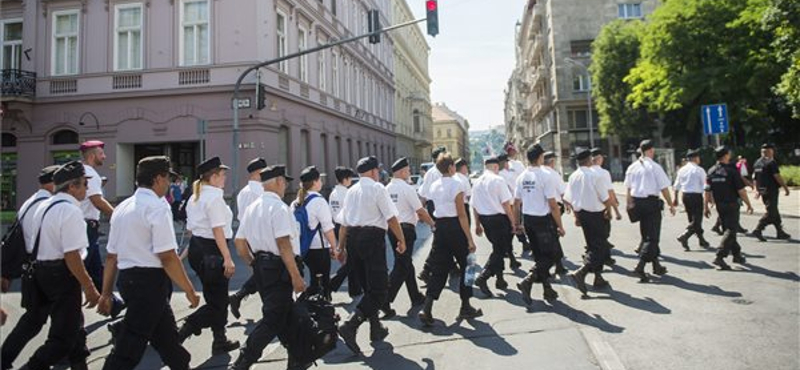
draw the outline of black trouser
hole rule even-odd
[[[401,226],[405,240],[406,250],[402,255],[397,252],[396,247],[398,241],[392,232],[388,233],[395,260],[391,273],[389,277],[388,296],[387,302],[391,303],[395,300],[402,285],[405,284],[409,296],[412,300],[421,294],[417,285],[415,270],[413,263],[413,251],[416,238],[416,229],[415,225],[408,223],[403,223]]]
[[[662,204],[658,197],[654,196],[644,198],[636,198],[634,203],[635,211],[640,217],[640,232],[641,238],[639,256],[642,261],[647,262],[654,262],[660,255],[660,248],[659,244],[662,216]]]
[[[163,268],[127,268],[119,271],[117,286],[128,307],[115,341],[114,347],[104,365],[103,370],[134,369],[140,361],[149,343],[159,354],[164,364],[172,370],[189,369],[190,354],[179,342],[175,317],[170,305],[170,299],[172,295],[172,283]]]
[[[362,294],[362,285],[351,266],[346,260],[339,268],[330,282],[331,291],[336,291],[340,288],[346,278],[348,281],[348,294],[352,297]],[[340,225],[336,223],[335,232],[337,239],[339,235]],[[338,246],[345,249],[348,256],[353,252],[346,246]]]
[[[683,201],[686,211],[689,223],[687,227],[687,238],[692,235],[695,235],[702,240],[703,232],[702,225],[704,205],[703,204],[703,195],[695,193],[683,193],[682,201]]]
[[[730,253],[737,257],[741,252],[741,247],[737,240],[737,225],[739,224],[740,208],[738,202],[731,202],[729,203],[717,203],[717,210],[725,230],[721,240],[717,256],[721,258],[726,258]]]
[[[492,250],[486,268],[490,273],[490,275],[495,275],[501,277],[504,269],[504,259],[511,247],[512,241],[512,226],[507,216],[503,214],[497,214],[499,215],[479,216],[479,220],[488,240],[492,245]],[[438,231],[438,223],[437,225],[437,233]]]
[[[227,321],[229,300],[228,291],[229,279],[224,276],[223,258],[215,240],[191,236],[188,257],[190,265],[198,276],[201,283],[205,304],[186,318],[186,324],[197,330],[210,327],[213,331],[215,340],[225,339],[225,328]]]
[[[241,287],[237,293],[239,295],[243,297],[253,294],[258,293],[257,286],[255,279],[253,275],[251,275],[245,282]]]
[[[606,245],[606,229],[603,211],[597,212],[593,212],[582,210],[576,213],[582,229],[587,247],[587,251],[584,257],[584,263],[590,272],[598,273],[602,272],[603,266],[609,255],[610,251]]]
[[[559,259],[558,235],[552,215],[540,216],[523,215],[524,228],[530,242],[532,252],[535,256],[535,264],[531,272],[534,276],[536,282],[543,282],[548,280],[550,276],[549,270]]]
[[[330,279],[331,263],[330,248],[322,248],[320,249],[309,249],[304,258],[303,259],[305,265],[309,268],[310,276],[310,287],[316,287],[317,291],[324,296],[327,296],[330,292]]]
[[[759,221],[756,230],[763,231],[768,225],[774,225],[776,229],[779,233],[783,231],[782,226],[782,220],[778,210],[779,190],[775,190],[770,192],[761,192],[761,197],[763,202],[766,207],[766,212]]]
[[[262,317],[248,337],[244,346],[241,351],[241,355],[249,362],[257,362],[266,346],[277,336],[283,336],[287,327],[288,319],[293,303],[292,297],[293,289],[289,273],[280,257],[276,255],[258,252],[253,265],[253,274],[262,303]]]
[[[455,264],[458,268],[459,274],[459,294],[463,303],[468,301],[472,296],[472,287],[465,285],[465,275],[469,251],[468,240],[457,217],[437,219],[437,226],[434,235],[434,246],[430,253],[431,275],[426,293],[429,298],[438,299],[447,281],[449,273]]]
[[[1,364],[0,369],[5,370],[10,369],[25,345],[39,333],[46,322],[49,314],[46,306],[27,309],[20,318],[16,325],[4,340],[2,347],[2,353],[0,356]]]
[[[32,370],[49,369],[65,357],[69,358],[70,363],[81,363],[89,354],[86,345],[86,332],[83,327],[84,320],[81,309],[82,299],[80,285],[69,270],[64,262],[60,261],[38,262],[35,274],[35,285],[41,297],[35,306],[28,309],[42,309],[50,318],[50,328],[45,343],[37,349],[28,362],[28,368]]]
[[[84,261],[84,265],[96,288],[100,291],[102,290],[103,276],[103,265],[99,248],[99,222],[95,220],[85,220],[87,225],[87,234],[89,245],[87,249],[87,255]]]
[[[376,227],[348,227],[347,232],[347,246],[353,252],[349,256],[348,264],[352,264],[356,275],[363,284],[364,296],[358,305],[359,311],[367,317],[374,317],[386,301],[388,292],[388,277],[386,257],[386,231]]]

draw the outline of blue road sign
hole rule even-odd
[[[701,115],[703,124],[704,134],[709,135],[721,134],[729,132],[729,121],[727,108],[727,104],[718,104],[714,105],[706,105],[701,107]]]

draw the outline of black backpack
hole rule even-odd
[[[193,193],[192,191],[192,187],[190,186],[183,192],[181,200],[175,200],[172,205],[173,217],[174,221],[185,222],[187,221],[186,207],[191,199]]]
[[[2,240],[2,245],[0,246],[2,262],[1,266],[2,270],[2,277],[11,280],[15,279],[20,277],[23,271],[23,265],[28,261],[28,254],[26,248],[23,229],[22,225],[22,221],[30,209],[36,204],[48,198],[46,196],[33,200],[33,201],[18,219],[10,226]]]
[[[337,324],[340,319],[331,303],[325,299],[323,295],[316,293],[307,294],[303,293],[295,303],[290,313],[287,339],[285,344],[291,359],[300,364],[308,364],[314,362],[336,348],[336,344],[338,337],[338,329]]]

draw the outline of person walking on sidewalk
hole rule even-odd
[[[715,204],[721,220],[725,229],[716,257],[713,263],[720,270],[730,270],[730,266],[723,260],[732,253],[734,263],[743,264],[747,261],[741,253],[741,247],[738,242],[736,229],[740,215],[739,199],[745,202],[749,214],[753,214],[753,209],[746,193],[745,186],[741,176],[734,165],[730,163],[731,154],[728,148],[721,146],[715,150],[717,163],[709,169],[706,184],[704,214],[710,218],[710,205]]]
[[[442,153],[436,161],[437,168],[443,177],[432,184],[429,195],[435,206],[436,226],[434,234],[433,248],[430,253],[430,260],[432,272],[426,292],[423,310],[419,314],[419,318],[425,326],[431,326],[435,322],[432,313],[433,304],[440,296],[454,263],[458,266],[459,280],[459,292],[461,303],[458,319],[469,319],[478,317],[482,315],[482,311],[471,306],[472,288],[466,284],[467,255],[475,252],[476,248],[469,229],[463,197],[464,197],[463,185],[454,178],[456,171],[453,157],[448,153]]]
[[[341,213],[348,188],[352,185],[353,179],[355,173],[352,169],[340,166],[335,169],[335,176],[337,180],[337,184],[334,188],[329,197],[329,201],[335,226],[334,231],[340,248],[346,248],[339,239],[341,224]],[[345,249],[341,249],[340,262],[342,263],[330,283],[332,292],[338,291],[346,278],[348,281],[348,293],[351,298],[354,299],[363,293],[362,286],[351,265],[348,265],[346,256],[352,252]]]
[[[580,168],[570,175],[564,199],[572,205],[576,225],[582,228],[587,248],[584,258],[584,264],[577,270],[570,275],[576,286],[585,297],[587,293],[585,278],[588,273],[595,273],[594,288],[599,289],[610,285],[601,276],[602,270],[610,251],[606,244],[606,227],[604,218],[611,218],[611,199],[603,180],[599,174],[591,168],[592,164],[591,152],[586,149],[579,149],[576,154],[576,159]]]
[[[544,150],[538,143],[528,149],[527,156],[530,167],[518,178],[515,195],[515,215],[521,213],[523,218],[522,224],[516,228],[525,230],[532,250],[535,250],[535,266],[531,271],[517,286],[522,293],[523,299],[527,304],[531,304],[532,300],[530,296],[533,283],[541,283],[543,287],[543,297],[547,300],[557,299],[558,295],[550,283],[550,270],[559,257],[557,240],[559,236],[564,236],[565,232],[562,223],[561,213],[556,200],[559,195],[559,186],[550,174],[542,170]]]
[[[766,213],[759,221],[757,227],[753,231],[752,235],[762,242],[767,240],[763,237],[763,230],[770,225],[774,225],[777,232],[776,239],[791,239],[790,235],[784,231],[778,205],[780,192],[780,188],[783,188],[786,196],[789,196],[790,191],[780,173],[779,167],[775,159],[775,145],[768,143],[764,143],[761,148],[762,157],[758,159],[754,166],[754,173],[755,187],[757,191],[756,198],[761,197],[766,209]]]
[[[476,182],[472,189],[472,207],[476,221],[475,232],[477,236],[482,236],[485,230],[487,239],[492,243],[492,251],[486,265],[480,274],[475,280],[475,284],[483,294],[489,297],[493,295],[487,284],[488,278],[496,277],[495,288],[503,290],[509,287],[503,276],[504,266],[504,259],[510,249],[517,222],[513,207],[513,196],[510,192],[505,179],[499,176],[500,161],[495,157],[491,157],[484,160],[485,170],[483,174]]]
[[[648,282],[649,278],[644,269],[647,263],[653,263],[653,272],[657,275],[663,275],[667,273],[667,269],[661,265],[658,259],[660,255],[660,236],[662,217],[662,211],[665,205],[659,198],[659,194],[663,196],[673,217],[676,212],[669,190],[670,180],[660,165],[653,160],[655,153],[654,144],[649,140],[643,140],[640,144],[641,157],[628,167],[624,183],[627,189],[627,200],[628,208],[632,207],[632,212],[640,219],[640,227],[641,241],[637,250],[640,259],[633,272],[639,277],[641,282]]]
[[[266,160],[260,157],[252,160],[248,163],[247,170],[249,174],[248,184],[243,187],[239,192],[237,196],[237,219],[242,222],[246,209],[256,200],[260,198],[264,191],[260,178],[260,172],[267,167]],[[230,310],[236,320],[240,318],[240,310],[241,302],[248,296],[257,293],[257,288],[255,280],[252,274],[237,292],[229,296]]]
[[[403,232],[407,250],[403,254],[394,250],[394,264],[389,279],[389,289],[388,298],[382,309],[384,313],[383,319],[389,319],[396,315],[396,311],[391,307],[401,288],[405,284],[412,306],[418,306],[424,303],[425,297],[419,290],[416,280],[413,262],[413,255],[414,245],[417,238],[416,231],[416,225],[420,219],[432,228],[436,224],[427,212],[413,188],[408,182],[411,174],[407,157],[402,157],[392,164],[393,177],[387,188],[388,192],[398,211],[398,218]],[[398,239],[390,231],[389,238],[391,245],[397,245]]]
[[[253,267],[253,274],[262,303],[262,317],[249,335],[237,358],[228,369],[235,370],[247,370],[261,357],[266,346],[276,337],[285,336],[288,327],[289,317],[294,302],[293,295],[305,291],[305,285],[299,265],[301,264],[299,238],[295,220],[290,209],[282,200],[289,182],[294,180],[286,174],[285,165],[273,165],[261,171],[260,175],[265,191],[246,211],[234,241],[239,255],[244,261]],[[297,364],[290,356],[288,369],[307,368],[306,364]]]
[[[706,173],[700,165],[701,161],[699,149],[691,149],[687,151],[686,158],[687,162],[678,172],[674,184],[674,200],[673,205],[677,207],[679,193],[682,192],[682,199],[687,215],[689,223],[684,233],[677,238],[686,251],[690,250],[688,240],[693,234],[697,237],[701,247],[707,248],[710,244],[703,238],[702,218],[703,220],[703,197],[706,181]]]
[[[192,335],[199,335],[202,329],[210,327],[213,333],[212,354],[216,355],[229,352],[239,347],[239,342],[229,340],[226,334],[226,328],[228,312],[228,303],[229,279],[234,275],[235,267],[227,242],[232,236],[232,212],[225,202],[223,196],[228,167],[222,163],[219,157],[212,157],[199,164],[197,168],[200,178],[193,183],[194,192],[187,206],[187,229],[192,232],[188,254],[189,264],[198,276],[202,286],[205,305],[187,317],[179,332],[179,342],[183,342]]]
[[[556,199],[562,216],[566,213],[571,213],[571,207],[565,207],[565,203],[563,199],[566,189],[566,184],[561,173],[555,169],[556,161],[556,156],[554,152],[550,151],[546,151],[543,156],[544,160],[544,165],[539,167],[551,176],[558,187],[559,194]],[[563,264],[564,257],[563,248],[560,241],[561,237],[560,236],[556,239],[558,251],[557,258],[555,264],[555,274],[562,275],[569,273]]]
[[[179,175],[173,171],[168,157],[156,156],[143,158],[137,165],[136,178],[138,188],[134,194],[118,205],[111,219],[102,295],[98,305],[98,312],[106,314],[112,309],[112,294],[118,270],[119,274],[118,287],[128,306],[123,320],[116,334],[113,348],[104,365],[104,370],[117,370],[134,369],[140,361],[149,343],[159,354],[166,365],[173,370],[189,369],[190,353],[178,342],[178,331],[173,311],[170,304],[173,282],[185,292],[191,308],[197,307],[200,299],[196,293],[177,254],[177,246],[170,207],[164,198],[170,188],[170,177]]]
[[[386,257],[386,233],[389,228],[398,240],[394,247],[400,255],[406,252],[406,244],[400,224],[397,217],[398,213],[385,187],[379,183],[379,163],[376,157],[370,156],[359,160],[357,167],[361,180],[348,190],[342,211],[342,227],[340,231],[340,241],[351,252],[347,258],[364,284],[364,296],[351,316],[339,329],[340,336],[351,351],[356,354],[362,354],[357,342],[357,330],[366,320],[370,321],[370,340],[374,342],[383,340],[390,332],[380,323],[378,312],[386,301],[388,290],[388,277]]]

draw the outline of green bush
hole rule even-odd
[[[780,171],[781,175],[788,186],[800,186],[800,166],[781,166]]]

